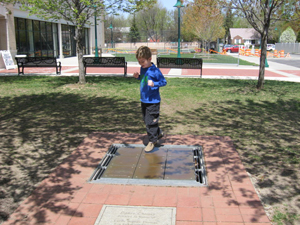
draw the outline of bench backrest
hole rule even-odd
[[[17,64],[21,64],[29,66],[30,65],[35,66],[44,65],[42,66],[51,65],[57,65],[57,58],[53,57],[16,57]]]
[[[112,67],[125,67],[126,64],[125,57],[83,57],[83,62],[84,66],[95,66]]]
[[[157,67],[162,68],[189,68],[202,69],[202,66],[203,62],[201,58],[180,58],[162,57],[158,57],[157,60]]]

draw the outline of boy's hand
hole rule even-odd
[[[148,80],[148,86],[154,87],[154,82],[152,80]]]
[[[134,72],[133,75],[134,78],[138,78],[139,77],[139,73],[138,72]]]

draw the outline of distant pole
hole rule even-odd
[[[266,50],[265,63],[265,67],[267,67],[268,69],[269,65],[267,59],[267,52]],[[260,43],[261,41],[260,48],[262,51],[262,45],[264,45],[267,43],[262,43],[262,38],[261,40]],[[265,46],[265,47],[266,47],[267,46]]]
[[[113,48],[113,30],[112,21],[109,28],[111,29],[111,48]]]
[[[180,49],[180,39],[181,41],[180,34],[180,8],[185,6],[180,2],[182,1],[178,0],[177,1],[177,3],[173,6],[178,8],[178,49],[177,58],[181,58]]]
[[[94,6],[95,8],[95,13],[94,17],[95,21],[95,57],[99,57],[98,52],[97,36],[97,19],[96,10],[96,6]]]

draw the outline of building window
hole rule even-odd
[[[237,44],[241,44],[242,42],[241,41],[243,40],[239,39],[234,39],[234,43]]]
[[[55,23],[46,22],[42,21],[19,18],[15,18],[16,43],[17,45],[17,54],[24,54],[30,57],[59,57],[60,53],[59,52],[58,29],[58,25]],[[62,25],[62,42],[63,54],[65,57],[70,56],[76,56],[76,41],[74,40],[75,32],[75,27],[67,25]],[[88,29],[85,28],[84,31],[83,43],[84,49],[84,54],[89,54],[89,34]]]
[[[73,26],[67,25],[63,25],[61,26],[62,32],[62,41],[63,53],[64,57],[72,56],[76,56],[76,42],[74,38],[75,34],[75,27]],[[84,54],[89,54],[89,42],[88,29],[85,28],[83,31],[83,38],[82,43],[84,47]]]
[[[25,54],[30,57],[42,57],[40,56],[49,57],[58,57],[59,53],[58,49],[58,41],[57,24],[53,23],[45,22],[34,20],[19,18],[15,18],[16,39],[17,49],[17,54]]]

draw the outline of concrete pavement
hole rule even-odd
[[[257,80],[259,72],[259,66],[246,66],[234,64],[227,64],[205,63],[203,65],[202,78],[215,79],[250,79]],[[265,71],[265,80],[276,80],[296,82],[300,82],[300,59],[300,55],[291,55],[291,58],[272,59],[268,58],[269,67]],[[200,78],[200,70],[194,69],[161,69],[162,73],[167,77],[194,78]],[[78,62],[77,57],[70,57],[68,58],[61,59],[62,69],[62,76],[78,76]],[[123,76],[124,74],[122,68],[87,68],[87,76]],[[55,75],[55,68],[25,68],[25,75]],[[231,56],[254,63],[259,65],[259,57],[251,56],[243,56],[232,53]],[[139,66],[137,62],[128,62],[128,77],[132,76],[135,71],[139,71]],[[11,70],[0,69],[0,76],[17,76],[17,69]],[[103,56],[113,56],[109,54],[103,54]],[[296,63],[285,63],[292,61]]]

